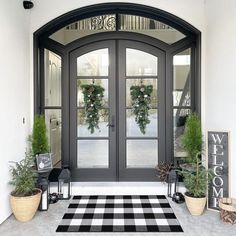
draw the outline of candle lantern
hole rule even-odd
[[[167,192],[168,197],[172,198],[173,201],[177,203],[183,203],[184,201],[184,197],[182,193],[178,192],[177,191],[179,180],[179,176],[177,170],[174,168],[172,168],[169,173],[168,176],[168,194]],[[174,192],[172,196],[172,190],[174,184]]]
[[[71,195],[70,193],[71,189],[71,174],[69,170],[70,169],[63,169],[60,174],[58,178],[58,189],[59,199],[62,200],[70,199]]]
[[[40,199],[39,210],[42,211],[46,211],[48,210],[49,200],[48,186],[48,182],[47,178],[43,176],[44,177],[40,176],[38,180],[38,187],[42,190],[41,201]]]

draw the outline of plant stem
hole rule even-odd
[[[198,189],[199,181],[199,165],[198,154],[197,152],[196,159],[197,159],[196,164],[197,164],[196,171],[196,189]]]

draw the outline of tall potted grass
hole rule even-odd
[[[10,166],[10,170],[12,177],[10,184],[14,186],[14,190],[10,193],[10,202],[13,213],[17,220],[24,222],[31,220],[35,214],[38,208],[40,202],[41,196],[41,190],[36,188],[37,174],[34,167],[34,161],[31,155],[26,153],[25,158],[19,162],[15,162]]]
[[[212,176],[211,171],[206,170],[206,169],[202,164],[201,156],[203,143],[202,139],[201,124],[199,117],[196,113],[191,113],[187,119],[185,130],[183,138],[183,146],[187,153],[186,161],[188,165],[182,168],[181,174],[183,175],[184,179],[184,183],[187,190],[185,194],[185,198],[186,204],[189,210],[192,215],[200,215],[203,213],[206,203],[207,188]]]

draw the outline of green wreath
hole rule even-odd
[[[153,86],[151,85],[142,85],[144,84],[137,86],[131,86],[130,91],[132,108],[132,112],[135,116],[135,120],[138,125],[140,130],[142,134],[145,134],[146,132],[146,127],[150,122],[149,115],[149,111],[151,108],[151,95],[153,91]]]
[[[86,118],[86,122],[88,125],[88,130],[90,130],[91,134],[95,132],[95,129],[99,129],[99,112],[101,109],[103,105],[102,103],[104,95],[104,89],[102,86],[93,84],[83,84],[85,85],[81,85],[83,96],[84,94],[85,112]]]

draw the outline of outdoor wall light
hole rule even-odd
[[[24,9],[29,9],[33,8],[34,5],[33,2],[29,1],[23,1],[23,5]]]

